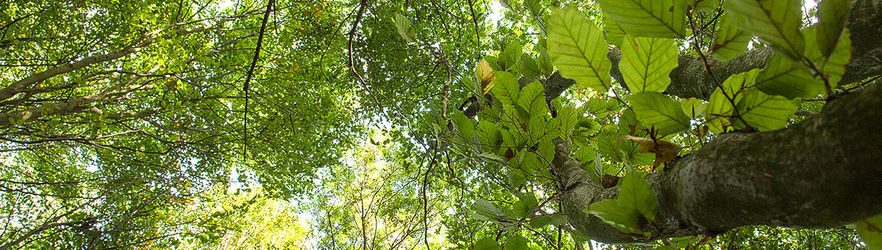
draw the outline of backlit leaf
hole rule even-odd
[[[626,36],[622,48],[622,58],[619,66],[623,77],[629,89],[632,93],[636,93],[648,91],[655,92],[663,92],[671,82],[669,75],[670,71],[678,66],[677,59],[678,50],[674,45],[673,39],[657,38],[634,37]]]
[[[644,92],[642,93],[633,94],[630,98],[631,105],[639,120],[647,127],[653,126],[658,129],[659,135],[666,135],[682,131],[689,128],[690,124],[690,120],[679,103],[660,93],[652,92]]]
[[[729,15],[723,15],[719,25],[720,27],[712,44],[709,51],[714,58],[724,62],[743,54],[747,49],[747,45],[753,36],[737,28],[732,24]]]
[[[656,212],[657,200],[655,195],[641,173],[633,172],[627,175],[621,180],[622,186],[619,195],[617,199],[619,206],[637,210],[646,218],[650,221],[654,221]]]
[[[800,32],[800,28],[802,21],[801,0],[730,0],[725,2],[724,8],[730,15],[731,21],[737,28],[751,33],[756,35],[762,40],[768,43],[777,51],[786,55],[793,60],[797,61],[802,57],[804,49],[804,41],[803,36]]]
[[[592,88],[599,91],[605,91],[609,88],[611,80],[609,74],[611,63],[607,57],[608,47],[599,28],[576,9],[569,7],[561,9],[555,9],[552,13],[548,26],[548,52],[554,65],[560,70],[562,76],[575,80],[578,85]]]
[[[670,38],[680,38],[685,37],[685,24],[686,0],[598,0],[598,3],[605,13],[616,22],[621,24],[626,33],[635,36]]]

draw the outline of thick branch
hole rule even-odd
[[[55,76],[73,71],[93,64],[100,63],[120,58],[138,50],[136,47],[127,47],[125,49],[111,53],[98,55],[87,57],[79,61],[73,63],[69,63],[37,73],[31,75],[5,87],[0,90],[0,100],[6,100],[25,90],[26,88]]]
[[[721,135],[695,153],[670,163],[664,171],[651,174],[647,178],[659,201],[656,223],[648,227],[654,238],[661,238],[702,233],[719,233],[744,225],[762,225],[800,227],[832,227],[844,225],[882,212],[882,176],[882,147],[878,147],[882,137],[882,86],[875,84],[864,91],[829,102],[821,112],[792,127],[776,131],[759,133],[733,133]],[[617,197],[618,188],[604,189],[587,178],[587,173],[569,156],[567,143],[559,142],[556,166],[561,170],[561,179],[565,189],[561,200],[572,225],[580,231],[596,240],[607,242],[632,242],[649,240],[632,238],[603,223],[597,217],[581,212],[595,201]]]

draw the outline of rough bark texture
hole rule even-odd
[[[719,136],[696,152],[669,163],[666,169],[645,177],[659,200],[656,221],[645,228],[652,237],[631,237],[604,223],[598,217],[582,212],[596,201],[618,197],[619,187],[605,189],[588,175],[570,155],[570,143],[562,140],[555,141],[557,151],[554,164],[563,191],[560,200],[571,224],[579,231],[595,240],[611,243],[643,242],[661,238],[708,233],[719,233],[744,225],[764,225],[815,228],[839,226],[882,213],[882,125],[882,87],[876,81],[865,90],[847,95],[827,103],[822,111],[791,127],[775,131],[756,133],[732,133]],[[854,50],[852,60],[840,84],[851,83],[882,74],[882,0],[859,0],[854,3],[848,26],[851,30]],[[701,59],[681,55],[678,68],[671,72],[672,83],[666,93],[682,97],[707,98],[716,86]],[[733,74],[762,67],[772,54],[770,49],[756,49],[725,63],[715,63],[710,69],[719,82]],[[612,76],[621,83],[621,75],[616,66],[621,56],[618,51],[613,50],[607,55],[613,62]],[[547,85],[571,86],[571,82],[549,79]]]
[[[722,135],[692,154],[670,163],[666,170],[652,174],[647,177],[659,201],[657,223],[650,228],[655,238],[702,233],[719,233],[743,225],[766,225],[800,227],[833,227],[853,222],[882,212],[882,148],[879,144],[882,138],[882,87],[875,83],[871,88],[828,103],[822,112],[792,127],[776,131],[759,133],[734,133]],[[588,175],[569,154],[569,144],[559,141],[556,162],[560,169],[565,191],[561,200],[572,225],[593,239],[606,242],[632,242],[649,240],[630,237],[603,223],[597,217],[581,212],[595,201],[617,197],[618,188],[606,189],[588,179]]]

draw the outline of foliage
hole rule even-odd
[[[456,1],[158,1],[127,2],[94,0],[73,2],[8,1],[0,4],[0,88],[0,200],[5,225],[0,233],[2,247],[61,248],[347,248],[581,249],[585,244],[598,245],[575,227],[577,215],[565,209],[566,192],[583,183],[603,195],[586,202],[585,216],[595,216],[625,235],[650,243],[608,246],[612,248],[773,248],[878,246],[879,216],[860,221],[855,226],[864,243],[848,228],[805,230],[756,226],[663,240],[655,231],[660,201],[647,178],[725,134],[774,131],[794,126],[822,107],[825,100],[839,98],[868,83],[841,82],[854,58],[852,35],[848,27],[849,1],[823,0],[817,9],[804,14],[796,0],[542,1],[538,0]],[[762,67],[723,74],[715,65],[738,62],[767,46],[772,54]],[[711,76],[694,83],[675,77],[686,59]],[[690,99],[674,92],[685,84],[706,84],[708,95]],[[808,28],[803,15],[822,21]]]

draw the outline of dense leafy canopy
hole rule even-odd
[[[855,202],[837,208],[823,207],[841,196],[808,204],[782,199],[763,204],[747,195],[774,197],[760,191],[792,189],[784,183],[823,187],[809,176],[788,174],[787,169],[808,168],[784,156],[766,159],[750,149],[766,145],[737,145],[725,149],[757,163],[758,168],[715,168],[716,158],[702,161],[701,154],[750,136],[791,139],[789,144],[767,146],[798,151],[839,136],[826,127],[846,114],[877,118],[867,109],[879,99],[860,95],[877,87],[882,49],[873,37],[882,33],[882,4],[869,0],[825,0],[812,7],[795,0],[689,0],[641,1],[439,0],[395,1],[278,0],[258,1],[12,1],[0,3],[0,204],[0,248],[347,248],[582,249],[589,247],[632,248],[882,248],[882,207]],[[709,179],[722,180],[719,186],[744,188],[719,197],[698,198],[714,190],[690,190],[687,185]],[[844,181],[856,185],[829,191],[831,195],[875,192],[879,181],[856,178]],[[677,212],[695,199],[720,205],[718,214]],[[876,136],[867,135],[868,142],[854,142],[853,154],[878,155]],[[666,178],[680,172],[696,173],[692,161],[709,162],[704,175]],[[836,209],[859,212],[844,221],[821,214]],[[819,157],[842,159],[842,166],[868,159],[821,153]],[[824,129],[810,136],[783,134],[806,126]],[[724,207],[732,203],[753,205],[738,217]],[[813,216],[820,222],[790,223],[781,218]],[[752,215],[782,212],[788,215],[756,221]],[[720,218],[727,226],[715,227],[701,218]],[[836,100],[858,100],[844,109]]]

